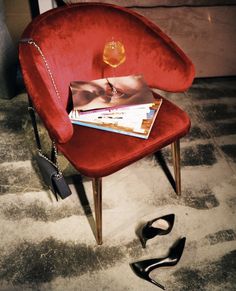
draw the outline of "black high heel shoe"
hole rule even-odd
[[[130,266],[136,275],[143,279],[148,281],[148,282],[152,283],[162,289],[165,290],[164,286],[157,282],[149,276],[150,272],[156,268],[173,266],[177,264],[181,257],[184,249],[186,239],[185,237],[180,239],[179,239],[175,245],[171,247],[170,251],[167,257],[163,258],[149,259],[141,261],[138,261],[130,264]]]
[[[139,238],[143,248],[147,247],[146,246],[146,243],[148,239],[152,239],[153,238],[157,235],[165,235],[169,233],[172,229],[174,224],[175,215],[173,214],[169,214],[152,220],[147,222],[144,226],[137,230],[136,233]],[[152,225],[159,220],[163,220],[163,225],[162,225],[159,227],[153,227]]]

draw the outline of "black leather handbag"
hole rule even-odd
[[[34,131],[37,148],[38,149],[36,157],[37,163],[43,179],[45,183],[54,194],[57,200],[57,195],[58,195],[63,199],[64,199],[70,195],[71,195],[71,191],[62,173],[59,169],[57,161],[57,150],[54,142],[52,142],[52,146],[53,160],[49,159],[43,152],[42,154],[41,144],[37,127],[36,119],[35,115],[35,111],[32,105],[30,98],[29,99],[29,105],[28,110],[31,118],[32,124]]]
[[[37,163],[40,171],[43,178],[44,182],[54,194],[57,199],[57,194],[63,199],[64,199],[70,195],[71,195],[71,191],[67,184],[63,175],[58,169],[58,167],[48,158],[43,154],[39,151],[36,156]]]

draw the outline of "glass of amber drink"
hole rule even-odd
[[[119,42],[121,41],[112,40],[106,43],[105,44],[103,54],[103,61],[110,66],[114,68],[118,67],[120,65],[125,62],[126,57],[125,54],[125,49],[123,43]]]
[[[103,61],[114,69],[120,65],[125,62],[126,58],[125,52],[125,48],[122,42],[117,40],[112,39],[111,41],[106,42],[104,47],[103,54]],[[117,89],[113,85],[107,78],[108,83],[112,90],[112,96],[115,97],[119,97],[120,94],[124,95],[122,94],[124,93],[119,93]]]

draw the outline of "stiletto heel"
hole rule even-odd
[[[136,233],[139,238],[143,248],[145,248],[147,240],[154,238],[157,235],[165,235],[171,232],[172,229],[174,224],[175,215],[174,214],[170,214],[158,218],[152,219],[154,220],[149,221],[143,226],[136,231]],[[159,221],[160,227],[154,227],[153,224]],[[162,225],[161,223],[162,221]]]
[[[164,286],[152,279],[149,275],[151,271],[157,268],[163,267],[167,267],[176,265],[179,261],[182,255],[185,245],[186,239],[185,237],[180,239],[179,239],[175,245],[171,247],[171,248],[167,257],[163,258],[149,259],[141,261],[138,261],[130,264],[130,266],[136,275],[145,280],[151,283],[152,283],[162,289],[165,290]]]

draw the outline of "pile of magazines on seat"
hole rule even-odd
[[[155,98],[151,90],[147,85],[142,75],[131,75],[132,76],[106,78],[90,81],[75,81],[71,82],[70,86],[73,104],[73,108],[69,114],[70,119],[73,124],[95,128],[101,130],[110,131],[118,133],[146,139],[148,138],[162,102],[162,98]]]

